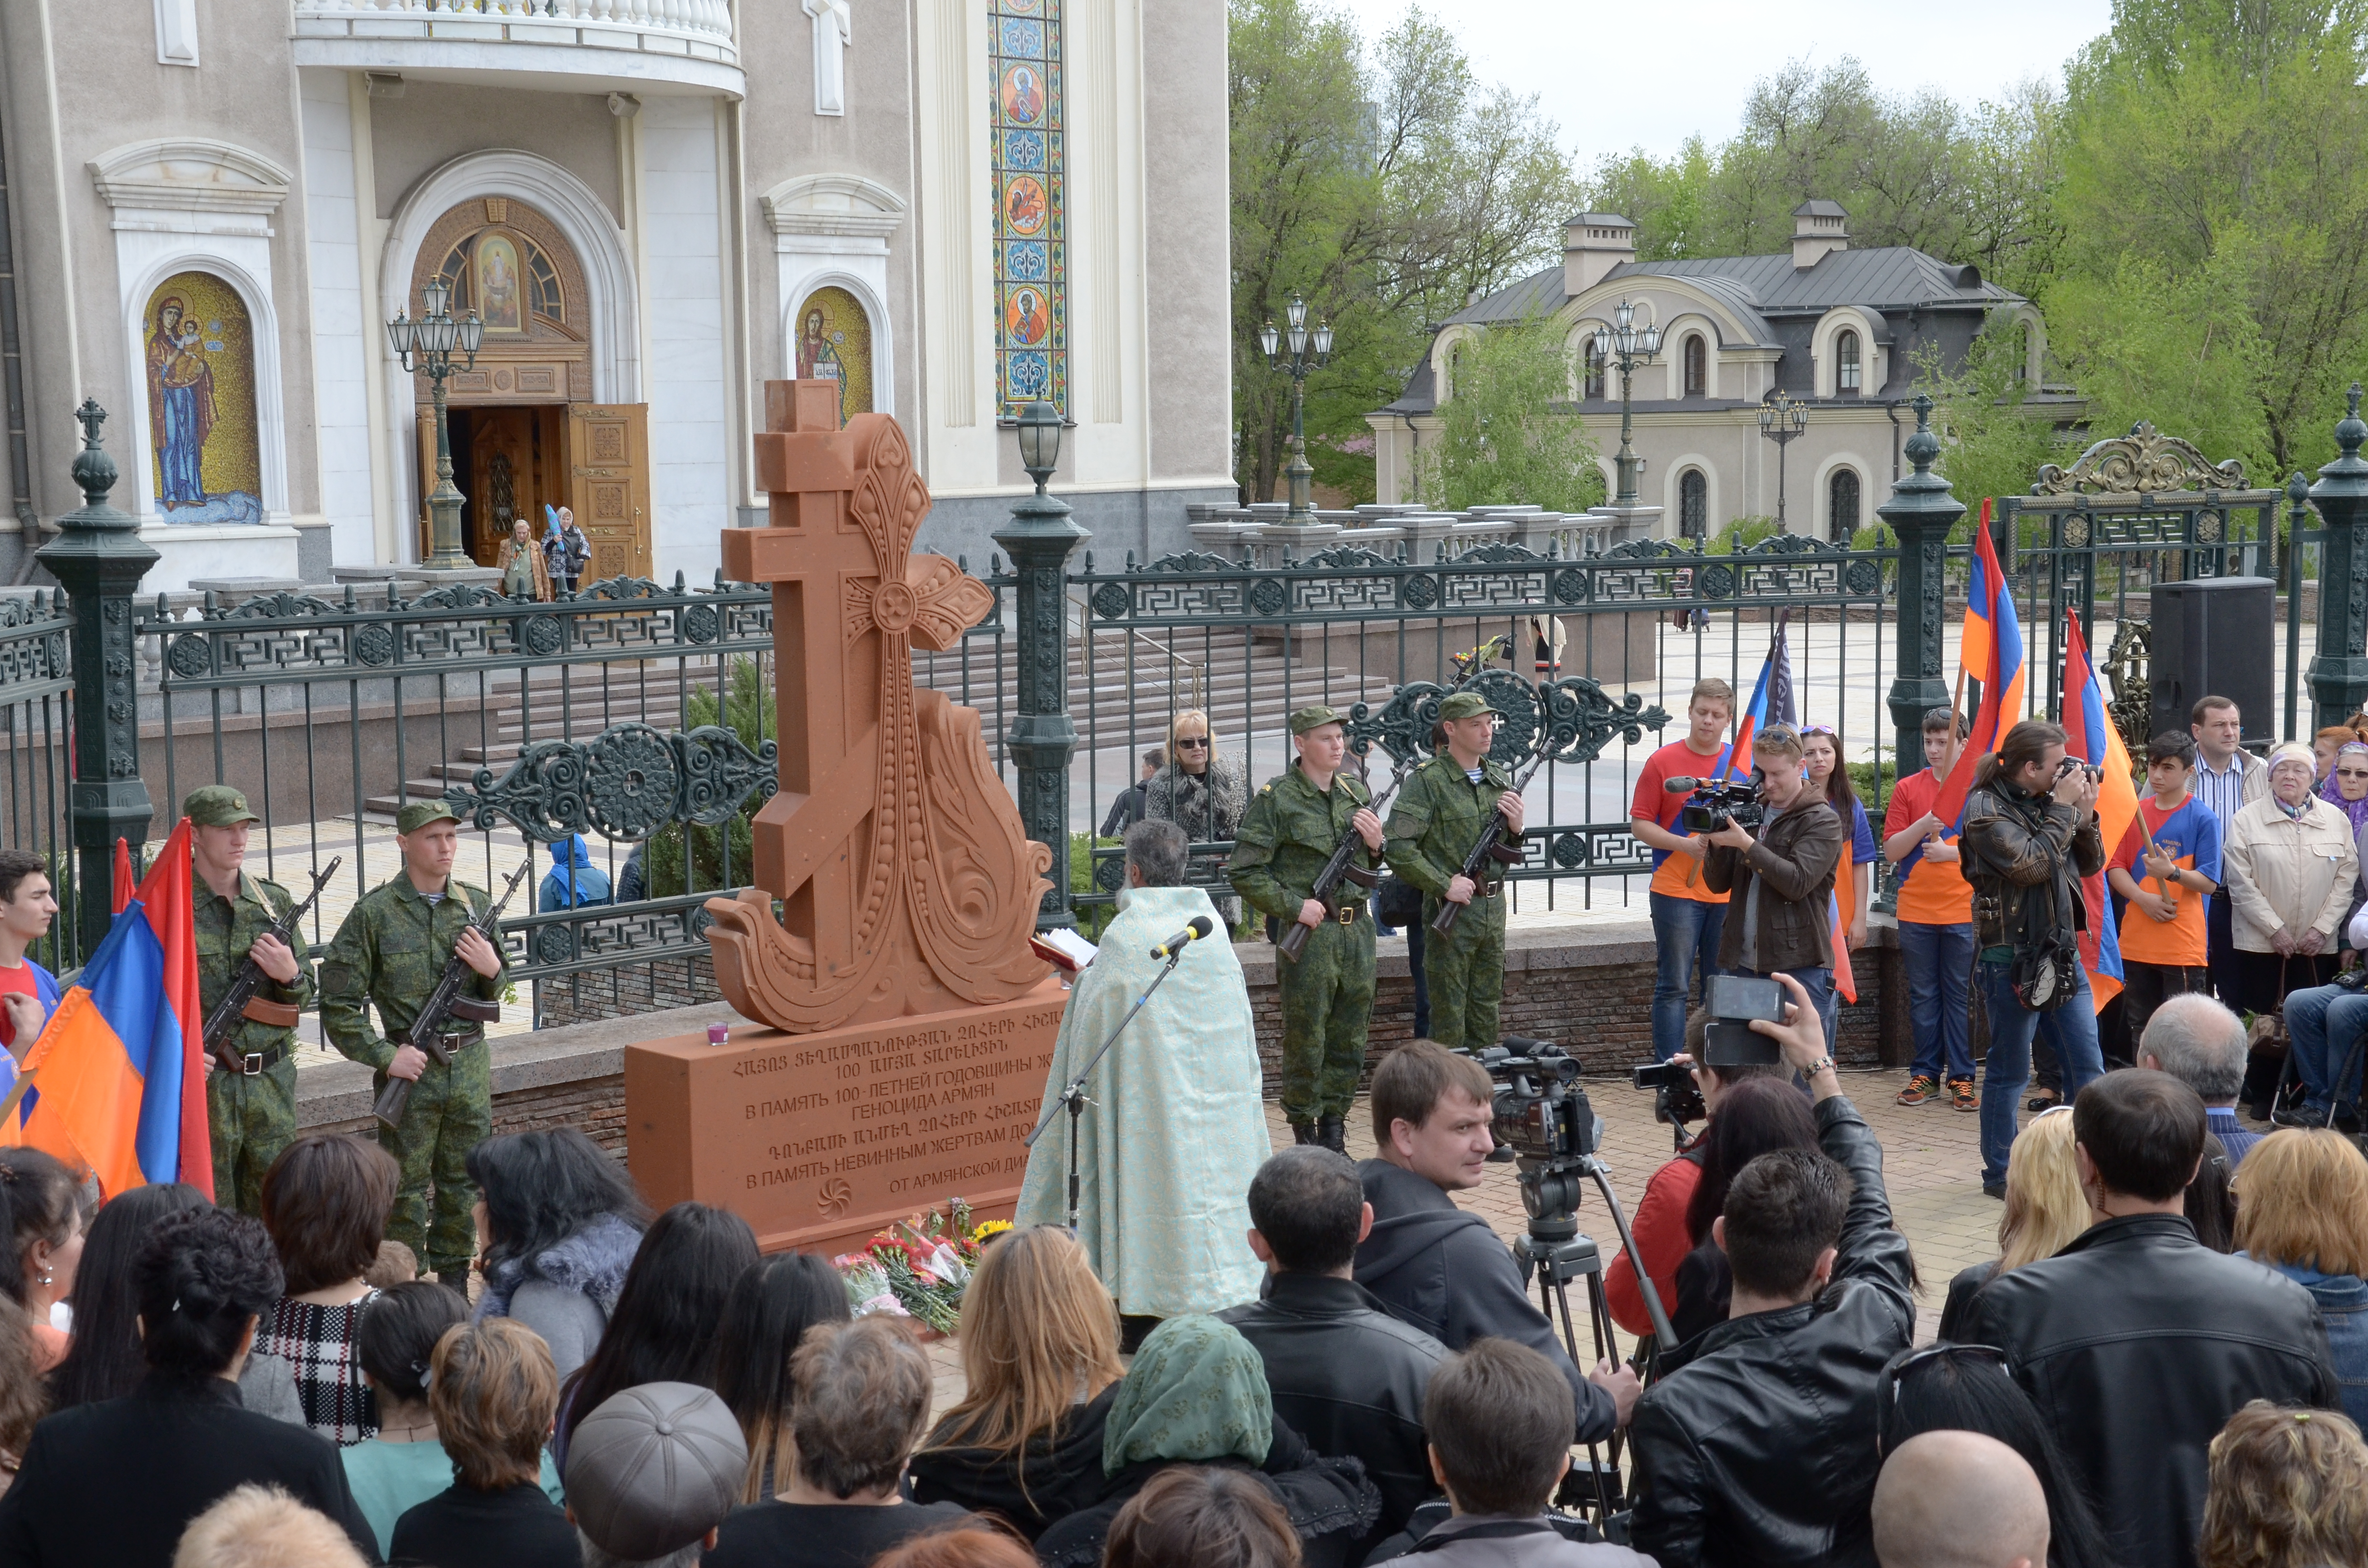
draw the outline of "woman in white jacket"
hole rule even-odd
[[[2349,819],[2340,809],[2313,794],[2317,771],[2309,748],[2292,742],[2274,750],[2269,760],[2270,792],[2237,812],[2223,856],[2225,879],[2232,905],[2237,994],[2228,1005],[2260,1013],[2277,1006],[2290,991],[2326,983],[2336,971],[2341,939],[2338,927],[2350,904],[2360,865]]]

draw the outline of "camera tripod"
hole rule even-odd
[[[1579,1233],[1576,1214],[1581,1175],[1594,1181],[1636,1276],[1657,1346],[1675,1343],[1662,1301],[1640,1255],[1600,1160],[1590,1153],[1573,1160],[1521,1160],[1519,1180],[1529,1221],[1526,1233],[1513,1244],[1512,1252],[1522,1271],[1525,1290],[1533,1278],[1538,1283],[1544,1315],[1557,1326],[1572,1362],[1584,1371],[1617,1351],[1617,1329],[1611,1320],[1603,1284],[1601,1256],[1593,1239]],[[1599,1528],[1625,1502],[1619,1467],[1625,1436],[1615,1429],[1600,1458],[1595,1442],[1587,1444],[1588,1478]],[[1584,1278],[1595,1358],[1581,1359],[1568,1290],[1571,1281]],[[1571,1498],[1578,1478],[1567,1477],[1556,1501],[1586,1506],[1585,1491]]]

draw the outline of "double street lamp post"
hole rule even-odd
[[[1779,453],[1779,479],[1776,518],[1779,533],[1786,532],[1785,484],[1785,448],[1804,432],[1807,415],[1805,406],[1793,403],[1780,390],[1771,399],[1762,403],[1759,413],[1759,420],[1763,437],[1776,443]]]
[[[1315,516],[1312,501],[1312,470],[1305,454],[1304,422],[1304,382],[1309,373],[1326,365],[1334,336],[1327,322],[1310,329],[1306,326],[1306,307],[1301,296],[1294,294],[1287,310],[1288,332],[1280,334],[1270,318],[1260,332],[1260,343],[1271,368],[1283,369],[1292,377],[1293,392],[1292,427],[1292,458],[1286,469],[1289,500],[1287,520],[1293,523],[1311,523]],[[1278,348],[1287,341],[1288,353],[1279,357]]]
[[[1613,506],[1626,509],[1640,506],[1641,462],[1633,448],[1632,379],[1634,369],[1652,363],[1659,351],[1662,334],[1656,324],[1635,325],[1636,306],[1623,298],[1613,312],[1614,324],[1598,327],[1592,342],[1597,361],[1618,368],[1621,386],[1622,417],[1621,444],[1615,458],[1617,491]]]
[[[428,498],[431,519],[431,554],[423,565],[438,569],[467,568],[475,564],[461,547],[461,510],[465,497],[454,485],[447,409],[446,380],[455,372],[454,350],[465,357],[457,369],[471,369],[483,339],[484,323],[475,310],[457,321],[450,312],[451,288],[439,275],[424,286],[424,314],[415,321],[403,311],[386,325],[391,346],[406,374],[423,370],[432,379],[437,456],[437,483]]]

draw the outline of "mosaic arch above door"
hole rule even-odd
[[[486,324],[474,368],[452,375],[447,386],[452,403],[589,402],[593,396],[585,274],[570,244],[551,220],[526,203],[510,198],[486,197],[458,202],[434,224],[414,264],[408,309],[416,316],[424,310],[424,288],[431,277],[441,276],[453,292],[450,309],[457,317],[476,309]],[[416,400],[426,403],[433,395],[427,377],[416,377]]]

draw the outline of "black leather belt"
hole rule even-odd
[[[282,1046],[274,1046],[262,1051],[222,1054],[218,1059],[227,1069],[244,1076],[257,1076],[278,1063],[287,1052]]]
[[[1336,918],[1343,926],[1352,926],[1363,915],[1364,905],[1360,903],[1340,904],[1336,913]]]
[[[436,1037],[447,1053],[458,1051],[481,1041],[484,1038],[483,1028],[472,1028],[463,1031],[440,1033]],[[400,1046],[416,1044],[409,1031],[390,1032],[387,1038],[391,1042]]]

